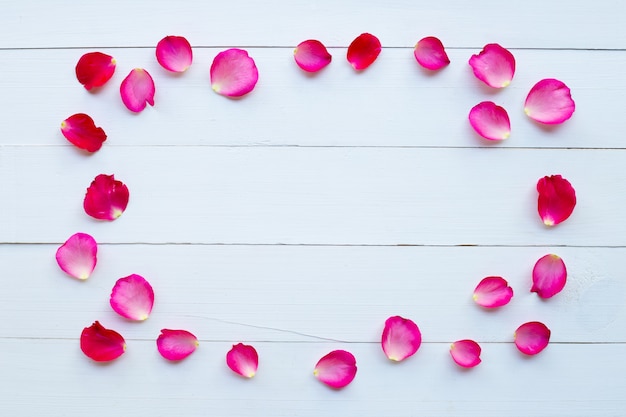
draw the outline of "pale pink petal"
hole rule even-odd
[[[523,353],[529,355],[534,355],[540,353],[548,345],[551,333],[551,332],[542,322],[528,322],[519,327],[514,334],[514,339],[516,347]]]
[[[150,284],[142,277],[136,274],[119,279],[113,287],[110,299],[110,304],[114,311],[123,317],[132,320],[142,321],[148,318],[151,312],[154,302],[154,293]]]
[[[502,88],[508,86],[513,78],[515,71],[515,60],[512,53],[498,44],[487,44],[478,55],[472,55],[468,63],[472,68],[475,76],[489,86],[495,88]]]
[[[355,357],[351,353],[344,350],[335,350],[326,355],[319,360],[314,369],[314,374],[316,378],[325,384],[333,388],[338,389],[345,387],[355,378],[357,370]]]
[[[198,346],[198,340],[196,336],[185,330],[178,330],[162,329],[161,333],[158,337],[156,342],[159,353],[166,359],[173,361],[178,361],[184,359],[195,351]]]
[[[382,348],[387,357],[391,360],[396,361],[401,361],[415,354],[421,345],[421,333],[418,327],[413,321],[397,316],[393,316],[386,320],[381,340]]]
[[[472,340],[460,340],[451,344],[450,349],[450,353],[455,363],[462,367],[469,368],[474,367],[481,363],[480,355],[481,353],[481,348],[479,344]]]
[[[450,61],[446,53],[442,43],[437,37],[425,37],[416,43],[414,50],[414,55],[418,63],[423,67],[430,70],[438,70],[450,64]]]
[[[294,50],[294,58],[298,66],[302,69],[308,72],[316,72],[324,68],[331,62],[332,58],[325,46],[319,40],[307,40],[300,43]]]
[[[128,109],[134,112],[140,112],[145,109],[147,104],[154,106],[155,85],[153,80],[149,73],[145,70],[140,68],[134,68],[122,82],[120,88],[121,97],[123,102]]]
[[[570,182],[560,175],[551,175],[539,179],[537,184],[538,198],[538,213],[543,222],[547,226],[554,226],[566,220],[572,213],[576,204],[576,196],[575,191]]]
[[[475,289],[473,296],[474,301],[479,305],[486,308],[494,308],[503,306],[509,303],[513,295],[513,289],[509,286],[507,281],[501,277],[497,276],[491,276],[482,279]]]
[[[129,201],[129,191],[126,185],[115,179],[113,175],[99,174],[92,182],[88,188],[84,199],[83,206],[86,213],[90,216],[100,220],[107,220],[111,221],[117,219],[125,210]]]
[[[505,109],[490,101],[486,101],[478,104],[472,108],[469,114],[469,120],[471,125],[478,134],[488,140],[502,140],[507,139],[510,135],[511,130],[509,117]]]
[[[562,82],[555,79],[543,79],[533,86],[528,95],[525,102],[524,109],[525,113],[532,119],[538,122],[546,124],[559,124],[569,119],[575,111],[575,103],[571,97],[571,90]]]
[[[251,92],[254,88],[258,80],[258,70],[253,59],[248,54],[245,50],[233,48],[219,53],[214,59],[210,69],[211,87],[217,93],[229,97],[239,97]]]
[[[532,274],[533,285],[530,292],[536,292],[540,298],[549,298],[560,292],[565,286],[567,278],[567,271],[563,259],[554,254],[548,254],[539,259],[534,266]]]
[[[113,330],[104,328],[97,320],[91,326],[84,328],[80,337],[80,347],[84,354],[95,361],[102,362],[114,360],[123,354],[126,349],[126,344],[124,339],[120,334]]]
[[[192,49],[186,38],[178,36],[167,36],[158,42],[156,49],[156,58],[160,65],[167,70],[174,72],[184,72],[191,66],[193,58]]]
[[[363,33],[353,40],[349,46],[347,52],[347,60],[352,65],[355,70],[363,70],[370,66],[377,58],[381,51],[381,43],[377,37],[368,33]]]
[[[233,346],[226,356],[226,363],[231,370],[240,375],[247,378],[251,378],[255,376],[258,368],[258,354],[253,346],[252,346],[239,343]]]
[[[83,280],[88,279],[96,266],[97,258],[97,244],[94,238],[88,234],[82,233],[76,233],[69,238],[63,245],[59,247],[56,253],[56,260],[61,269],[70,276]]]

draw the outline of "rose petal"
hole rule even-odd
[[[473,298],[476,303],[482,307],[489,308],[494,308],[503,306],[509,303],[513,295],[513,289],[509,286],[507,281],[501,277],[497,276],[483,278],[474,290]]]
[[[94,121],[88,114],[79,113],[71,116],[61,123],[61,131],[65,138],[74,145],[79,148],[91,152],[95,152],[100,149],[107,136],[102,128],[96,126]]]
[[[145,109],[147,104],[154,106],[155,85],[153,80],[149,73],[145,70],[140,68],[134,68],[122,82],[120,86],[120,93],[123,102],[128,109],[134,112],[140,112]]]
[[[87,90],[104,85],[113,75],[116,67],[116,61],[112,56],[99,52],[91,52],[83,55],[79,60],[75,69],[77,79]]]
[[[566,220],[572,213],[576,204],[576,198],[575,191],[570,182],[560,175],[554,175],[550,176],[546,176],[538,180],[537,186],[538,196],[538,212],[540,217],[546,226],[554,226]]]
[[[418,63],[423,67],[430,70],[438,70],[450,64],[450,61],[446,53],[442,43],[437,37],[426,37],[417,42],[414,49],[414,55]]]
[[[153,307],[154,301],[154,293],[150,284],[142,277],[136,274],[133,274],[126,277],[118,279],[113,288],[110,298],[110,304],[114,311],[123,317],[132,320],[141,321],[146,320],[149,316]]]
[[[95,267],[97,262],[97,244],[94,238],[88,234],[82,233],[76,233],[69,238],[64,244],[57,249],[56,256],[57,263],[62,270],[69,275],[75,278],[83,280],[88,279]]]
[[[575,103],[571,97],[571,90],[562,82],[555,79],[543,79],[533,86],[528,95],[525,102],[524,109],[525,113],[532,119],[538,122],[546,124],[559,124],[569,119],[573,114],[575,110]]]
[[[255,376],[258,368],[258,354],[253,346],[238,343],[237,345],[233,345],[231,349],[226,356],[226,363],[231,370],[240,375],[247,378],[251,378]]]
[[[534,266],[532,274],[533,285],[530,292],[536,292],[540,298],[549,298],[560,292],[564,287],[566,283],[567,275],[566,267],[563,261],[559,256],[552,254],[548,254],[539,259]]]
[[[386,320],[381,340],[382,348],[387,357],[391,360],[396,361],[401,361],[415,354],[421,345],[421,333],[418,327],[413,321],[397,316],[393,316]]]
[[[471,109],[469,115],[469,120],[471,125],[478,134],[484,138],[490,140],[503,140],[509,138],[511,129],[509,117],[505,109],[490,101],[485,101],[478,104]]]
[[[123,213],[127,206],[129,199],[129,189],[120,181],[115,180],[114,175],[99,174],[92,182],[86,193],[83,204],[85,212],[90,216],[102,220],[115,220]]]
[[[322,357],[317,363],[314,369],[314,376],[323,383],[333,388],[338,389],[345,387],[355,378],[357,370],[355,357],[351,353],[344,350],[335,350]]]
[[[178,330],[162,329],[161,333],[158,337],[156,342],[159,353],[166,359],[173,361],[180,361],[193,353],[198,346],[198,340],[196,336],[185,330]]]
[[[527,322],[519,327],[514,334],[514,339],[516,347],[523,353],[529,355],[534,355],[540,353],[548,345],[551,333],[551,332],[542,322]]]
[[[191,66],[193,57],[191,46],[186,38],[178,36],[167,36],[158,42],[156,49],[156,56],[157,60],[162,67],[169,71],[176,72],[184,72]]]
[[[460,340],[451,344],[450,349],[450,353],[455,363],[462,367],[469,368],[474,367],[481,363],[480,355],[481,353],[481,348],[479,344],[472,340]]]
[[[495,88],[502,88],[508,86],[513,78],[515,71],[515,60],[513,55],[509,51],[498,44],[487,44],[478,55],[472,55],[468,63],[472,68],[475,76],[489,86]]]
[[[219,53],[214,59],[210,69],[211,87],[217,93],[229,97],[239,97],[251,92],[254,88],[258,80],[258,70],[253,59],[248,54],[245,50],[233,48]]]
[[[294,58],[298,66],[302,69],[308,72],[316,72],[324,68],[331,62],[332,58],[325,46],[319,40],[307,40],[300,43],[294,50]]]
[[[367,33],[363,33],[353,40],[349,46],[347,52],[347,60],[352,65],[355,70],[363,70],[370,66],[377,58],[381,51],[381,44],[378,38],[371,34]]]
[[[124,338],[116,331],[104,328],[97,320],[91,326],[83,329],[80,338],[80,347],[84,354],[95,361],[101,362],[110,361],[119,357],[125,352],[126,346]]]

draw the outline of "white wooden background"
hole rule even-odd
[[[3,122],[0,137],[0,318],[0,416],[212,415],[217,416],[626,416],[626,284],[624,274],[626,254],[626,116],[626,28],[621,0],[585,2],[530,0],[521,2],[442,0],[436,2],[345,0],[192,2],[188,1],[0,1],[0,102]],[[261,76],[255,91],[241,100],[229,100],[211,92],[208,74],[212,58],[226,47],[245,47],[256,61]],[[557,128],[542,128],[528,120],[521,109],[527,92],[537,80],[550,76],[569,84],[578,109],[572,119]],[[126,213],[112,224],[93,221],[82,211],[82,197],[91,180],[99,173],[113,173],[128,185],[132,196]],[[148,278],[158,295],[152,316],[144,323],[127,323],[110,310],[107,299],[114,281],[135,272]],[[535,183],[540,176],[562,173],[576,187],[579,203],[570,219],[552,230],[544,228],[537,217]],[[491,92],[473,77],[466,60],[491,41],[511,49],[518,62],[514,83],[502,91]],[[81,283],[64,275],[53,260],[57,246],[78,230],[92,234],[100,242],[99,264],[90,280]],[[416,356],[400,364],[388,363],[378,344],[385,318],[398,314],[414,319],[422,329],[424,344]],[[79,332],[97,319],[124,334],[129,345],[125,356],[106,366],[95,365],[79,351]],[[486,99],[507,107],[514,131],[505,144],[489,144],[475,136],[466,119],[470,107]],[[545,302],[528,292],[533,263],[546,252],[562,255],[571,274],[564,292]],[[355,353],[359,370],[354,383],[335,393],[313,379],[312,366],[327,351],[342,348]],[[89,113],[110,137],[93,157],[78,152],[60,135],[59,122],[77,111]],[[89,94],[75,81],[74,64],[83,53],[96,50],[112,54],[119,62],[113,80],[98,94]],[[157,85],[156,106],[134,116],[119,100],[118,84],[133,67],[146,67]],[[183,76],[172,76],[156,64],[153,48],[163,35],[185,35],[194,47],[194,64]],[[181,364],[169,364],[158,355],[154,341],[161,328],[185,328],[200,336],[200,349]],[[485,312],[473,305],[471,293],[478,280],[487,275],[504,275],[515,289],[513,303],[497,312]],[[542,320],[553,330],[550,346],[535,358],[522,357],[511,342],[514,328],[528,320]],[[312,37],[332,47],[333,63],[316,77],[305,76],[292,61],[293,46]],[[435,76],[417,67],[411,47],[428,34],[442,38],[453,63]],[[345,60],[346,45],[362,31],[378,35],[384,47],[378,61],[358,75]],[[260,353],[260,370],[253,380],[240,379],[225,367],[224,353],[238,340],[254,344]],[[483,364],[463,372],[449,359],[448,343],[461,338],[474,338],[483,346]]]

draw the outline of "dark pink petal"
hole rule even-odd
[[[95,361],[101,362],[110,361],[119,357],[125,352],[126,346],[124,338],[116,331],[104,328],[97,320],[91,326],[83,329],[80,339],[80,347],[84,354]]]
[[[61,123],[61,131],[65,138],[74,145],[79,148],[91,152],[95,152],[100,149],[107,136],[102,128],[96,126],[94,121],[88,114],[79,113],[71,116]]]
[[[450,64],[450,61],[446,53],[442,43],[437,37],[425,37],[416,43],[414,50],[414,55],[418,63],[423,67],[430,70],[438,70]]]
[[[97,243],[93,237],[84,233],[76,233],[69,238],[64,244],[57,249],[56,256],[57,263],[64,272],[73,277],[83,280],[88,279],[95,267],[97,262]]]
[[[538,180],[537,186],[538,196],[538,213],[545,225],[550,226],[556,225],[566,220],[572,213],[576,204],[576,198],[575,191],[570,182],[559,175],[554,175],[550,176],[546,176]]]
[[[351,353],[344,350],[335,350],[326,355],[319,360],[314,369],[314,374],[316,378],[325,384],[333,388],[338,389],[342,388],[348,385],[355,377],[357,370],[355,357]]]
[[[136,274],[118,279],[112,290],[110,298],[110,304],[114,311],[123,317],[132,320],[142,321],[148,318],[153,307],[154,301],[154,293],[150,284],[142,277]]]
[[[386,320],[381,340],[382,348],[387,357],[391,360],[396,361],[401,361],[415,354],[421,345],[421,333],[418,327],[413,321],[397,316],[393,316]]]
[[[533,285],[530,292],[535,292],[542,298],[549,298],[560,292],[565,287],[567,276],[567,270],[562,258],[554,254],[548,254],[539,259],[534,266],[532,274]]]
[[[450,353],[453,359],[459,366],[467,368],[474,367],[481,363],[480,355],[481,353],[481,348],[478,343],[472,340],[461,340],[453,343],[450,348]]]
[[[381,44],[378,38],[371,34],[367,33],[363,33],[353,40],[349,46],[347,52],[347,60],[352,65],[355,70],[363,70],[370,66],[377,58],[381,51]]]
[[[160,65],[167,70],[174,72],[184,72],[192,65],[193,56],[191,46],[186,38],[177,36],[167,36],[158,42],[156,49],[156,58]]]
[[[155,85],[153,80],[149,73],[145,70],[140,68],[134,68],[122,82],[120,88],[121,97],[123,102],[128,109],[134,112],[140,112],[145,109],[146,105],[154,106]]]
[[[569,119],[575,111],[575,103],[571,97],[571,90],[562,82],[555,79],[543,79],[533,86],[528,95],[525,102],[524,109],[525,113],[532,119],[538,122],[546,124],[559,124]]]
[[[489,86],[495,88],[502,88],[508,86],[513,78],[515,71],[515,60],[513,55],[509,51],[498,44],[487,44],[478,55],[472,55],[469,61],[469,65],[471,66],[476,77]]]
[[[211,86],[216,93],[229,97],[239,97],[251,92],[254,88],[258,80],[258,70],[253,59],[248,54],[245,50],[233,48],[219,53],[214,59],[210,69]]]
[[[551,333],[551,332],[542,322],[528,322],[519,327],[514,334],[515,346],[523,353],[529,355],[534,355],[540,353],[548,345]]]
[[[491,276],[482,279],[475,289],[473,296],[474,301],[479,305],[486,308],[494,308],[503,306],[509,303],[509,302],[513,296],[513,290],[508,284],[506,280],[498,276]]]
[[[185,330],[176,330],[162,329],[161,333],[158,337],[156,342],[159,353],[166,359],[173,361],[178,361],[184,359],[195,351],[198,346],[198,340],[195,335]]]
[[[120,181],[115,180],[114,175],[99,174],[92,182],[86,193],[83,204],[85,212],[89,215],[97,219],[104,220],[115,220],[123,213],[127,206],[129,199],[129,192],[127,187]]]
[[[88,90],[104,85],[113,75],[116,67],[116,61],[112,56],[98,52],[91,52],[83,55],[79,60],[76,66],[75,70],[78,81]]]
[[[509,117],[505,109],[490,101],[486,101],[478,104],[472,108],[469,114],[469,120],[471,125],[477,133],[486,139],[491,140],[502,140],[507,139],[510,135],[511,130]]]
[[[226,361],[229,368],[236,373],[247,378],[251,378],[255,376],[258,368],[258,354],[253,346],[252,346],[239,343],[233,346],[226,356]]]
[[[298,66],[302,69],[308,72],[316,72],[324,68],[331,62],[332,58],[325,46],[319,40],[307,40],[300,43],[294,50],[294,58]]]

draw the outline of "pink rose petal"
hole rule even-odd
[[[482,307],[489,308],[496,308],[508,304],[513,296],[513,290],[508,284],[506,280],[498,276],[490,276],[481,280],[474,291],[473,298],[476,303]]]
[[[525,102],[524,109],[525,113],[532,119],[538,122],[546,124],[559,124],[569,119],[573,114],[575,110],[575,103],[571,97],[571,90],[562,82],[555,79],[543,79],[533,86],[528,95]]]
[[[507,139],[510,135],[511,130],[509,117],[505,109],[490,101],[486,101],[478,104],[472,108],[469,114],[469,120],[471,125],[478,134],[488,140],[502,140]]]
[[[132,320],[141,321],[146,320],[149,316],[153,307],[154,301],[154,292],[150,284],[142,277],[136,274],[118,279],[113,288],[110,298],[110,304],[114,311],[123,317]]]
[[[353,40],[349,46],[347,52],[347,60],[352,65],[355,70],[363,70],[370,66],[377,58],[381,51],[381,44],[378,38],[371,34],[367,33],[363,33]]]
[[[84,354],[93,360],[99,362],[104,362],[114,360],[123,354],[126,349],[126,344],[124,338],[116,331],[104,328],[97,320],[91,326],[84,328],[80,337],[80,347]]]
[[[231,370],[240,375],[247,378],[251,378],[255,376],[258,368],[258,354],[253,346],[238,343],[232,347],[226,356],[226,363]]]
[[[75,278],[83,280],[88,279],[95,267],[97,262],[97,244],[94,238],[88,234],[82,233],[76,233],[69,238],[64,244],[57,249],[56,256],[57,263],[64,272]]]
[[[514,334],[514,339],[516,347],[523,353],[529,355],[534,355],[539,353],[546,348],[549,342],[551,332],[542,322],[528,322],[519,327]]]
[[[91,52],[83,55],[78,62],[75,69],[76,76],[80,84],[81,84],[88,90],[104,85],[113,75],[116,67],[116,61],[112,56],[99,52]]]
[[[502,88],[508,86],[513,78],[515,71],[515,60],[513,55],[509,51],[498,44],[487,44],[478,55],[472,55],[468,63],[472,68],[475,76],[489,86],[495,88]]]
[[[563,261],[559,256],[552,254],[548,254],[539,259],[533,268],[532,277],[533,284],[530,292],[536,292],[540,298],[549,298],[559,293],[565,286],[567,278],[567,272],[566,267]]]
[[[184,72],[191,66],[193,58],[192,49],[186,38],[178,36],[167,36],[158,42],[156,49],[156,56],[157,60],[162,67],[169,71],[176,72]]]
[[[133,112],[140,112],[144,110],[147,104],[154,106],[155,85],[153,80],[149,73],[145,70],[140,68],[134,68],[122,82],[120,88],[120,92],[122,100],[126,107]]]
[[[193,353],[198,346],[198,341],[197,337],[188,331],[184,330],[178,330],[162,329],[161,333],[158,337],[156,342],[159,353],[166,359],[173,361],[179,361],[184,359]]]
[[[325,46],[319,40],[307,40],[300,43],[294,50],[294,58],[298,66],[302,69],[308,72],[316,72],[324,68],[331,62],[332,58]]]
[[[472,340],[461,340],[453,343],[450,348],[450,353],[455,363],[462,367],[469,368],[474,367],[481,363],[480,355],[481,353],[481,348],[479,344]]]
[[[335,350],[326,355],[319,360],[314,369],[314,374],[316,378],[325,384],[333,388],[338,389],[345,387],[355,378],[357,370],[355,357],[351,353],[344,350]]]
[[[115,180],[113,175],[99,174],[92,182],[86,193],[83,204],[85,212],[90,216],[102,220],[107,220],[111,221],[117,219],[124,211],[128,205],[129,197],[129,192],[127,187],[120,181]]]
[[[576,204],[576,196],[575,191],[570,182],[560,175],[551,175],[539,179],[537,184],[538,198],[538,213],[543,222],[547,226],[554,226],[566,220],[572,213]]]
[[[393,361],[401,361],[415,354],[421,345],[421,333],[418,327],[413,321],[397,316],[393,316],[386,320],[381,340],[382,348],[387,357]]]
[[[214,59],[210,69],[211,87],[217,93],[229,97],[239,97],[251,92],[254,88],[258,80],[258,71],[254,61],[245,50],[233,48],[219,53]]]
[[[449,65],[450,61],[446,53],[442,43],[437,37],[425,37],[416,43],[414,50],[414,55],[418,63],[424,68],[435,71]]]
[[[67,140],[78,148],[91,152],[95,152],[100,149],[103,143],[108,137],[102,128],[96,126],[94,121],[88,114],[79,113],[71,116],[61,123],[61,132]]]

